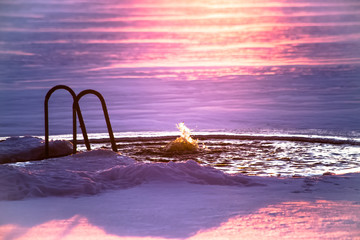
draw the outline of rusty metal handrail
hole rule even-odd
[[[66,90],[70,93],[72,97],[74,103],[76,100],[76,95],[74,91],[69,87],[65,85],[57,85],[50,89],[47,93],[45,97],[44,103],[45,125],[45,158],[49,158],[49,130],[48,109],[48,102],[53,92],[57,90],[62,89]],[[88,150],[90,150],[90,146],[85,126],[82,115],[80,109],[75,109],[73,104],[73,141],[76,142],[76,113],[77,113],[79,120],[85,143],[86,146]],[[73,153],[76,153],[76,144],[74,148],[73,146]]]
[[[79,100],[85,95],[89,94],[93,94],[98,97],[101,102],[108,130],[110,139],[111,140],[112,148],[113,151],[117,152],[117,148],[114,137],[110,121],[106,105],[105,101],[103,97],[100,93],[96,91],[91,89],[87,89],[79,93],[74,101],[73,106],[74,111],[79,112],[81,112],[79,104]],[[73,147],[75,150],[76,152],[77,144],[76,137],[73,142]],[[76,125],[76,120],[75,122],[75,127]],[[89,147],[88,150],[90,150]]]

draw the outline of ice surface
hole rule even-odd
[[[10,137],[5,140],[0,142],[0,163],[6,163],[22,161],[38,160],[44,158],[44,148],[45,144],[43,140],[40,138],[28,136],[23,137]],[[63,140],[58,140],[54,141],[49,141],[49,154],[51,157],[64,156],[68,155],[72,153],[72,146],[71,142]]]

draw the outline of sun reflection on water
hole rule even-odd
[[[322,2],[308,0],[300,1],[280,1],[260,0],[248,1],[226,0],[194,0],[176,1],[154,0],[104,1],[100,3],[93,1],[18,0],[14,2],[5,1],[0,11],[1,48],[6,49],[0,52],[0,64],[6,68],[1,84],[4,98],[10,103],[4,106],[7,117],[0,119],[0,132],[5,135],[42,134],[41,111],[42,93],[57,84],[64,84],[78,90],[88,87],[97,90],[105,95],[114,110],[113,128],[119,131],[171,130],[170,120],[192,122],[205,129],[286,128],[304,129],[308,128],[347,129],[358,129],[358,88],[357,79],[360,61],[359,51],[360,3],[352,0]],[[182,101],[183,87],[191,88],[186,101]],[[88,127],[99,133],[107,131],[96,124]],[[23,89],[28,96],[36,89],[40,91],[30,97],[21,98]],[[65,127],[58,127],[56,134],[66,134]],[[55,106],[60,117],[66,114],[61,107]]]

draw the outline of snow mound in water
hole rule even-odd
[[[27,161],[44,159],[45,143],[41,138],[34,137],[28,136],[23,137],[10,137],[5,140],[0,142],[0,163],[7,163],[23,161]],[[72,143],[68,141],[62,140],[58,140],[54,141],[49,141],[49,153],[50,157],[56,157],[70,155],[72,152]]]
[[[225,185],[252,186],[259,185],[249,178],[241,175],[230,175],[210,167],[201,166],[194,161],[161,163],[142,163],[108,150],[96,150],[60,158],[56,158],[33,162],[0,165],[0,185],[2,189],[0,192],[0,200],[15,200],[30,197],[63,196],[75,196],[91,194],[96,194],[109,189],[117,189],[133,187],[140,184],[154,182],[162,183],[177,182],[186,182],[198,184]]]

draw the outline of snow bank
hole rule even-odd
[[[0,235],[5,239],[49,239],[49,235],[56,239],[310,239],[357,239],[360,235],[360,174],[330,175],[314,177],[291,178],[250,177],[239,175],[229,175],[210,167],[203,167],[193,161],[161,163],[142,163],[108,150],[95,150],[65,157],[48,159],[40,161],[12,163],[0,165],[0,219]],[[4,200],[24,199],[20,201],[4,201]]]
[[[160,163],[143,163],[137,162],[132,159],[108,150],[101,150],[101,149],[60,158],[53,158],[40,161],[9,164],[0,165],[0,185],[2,190],[0,193],[0,200],[15,200],[30,197],[61,196],[75,196],[91,194],[96,194],[108,189],[122,189],[132,187],[143,183],[156,182],[168,183],[171,182],[183,182],[210,185],[220,185],[257,186],[261,185],[252,180],[248,177],[240,175],[229,175],[219,170],[210,167],[200,166],[196,161]]]
[[[359,174],[348,174],[343,176],[324,176],[317,178],[262,178],[268,185],[264,187],[247,187],[193,184],[180,182],[167,183],[155,182],[144,184],[131,188],[115,190],[96,195],[73,198],[68,197],[29,198],[19,201],[0,201],[0,235],[5,239],[72,239],[207,239],[299,239],[358,239],[360,235],[360,213],[359,190],[360,179]]]
[[[8,163],[22,161],[26,161],[44,159],[44,148],[45,144],[43,140],[40,138],[28,136],[23,137],[10,137],[5,140],[0,142],[0,163]],[[72,153],[72,146],[71,142],[63,140],[58,140],[54,141],[49,141],[49,155],[52,157],[66,156]]]

